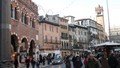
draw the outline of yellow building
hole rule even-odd
[[[60,17],[59,18],[60,29],[61,35],[61,43],[62,49],[61,47],[62,56],[69,55],[70,55],[70,50],[69,41],[68,36],[69,38],[68,25],[68,20],[64,18]]]

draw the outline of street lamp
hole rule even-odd
[[[10,21],[11,23],[10,9],[11,0],[0,0],[0,68],[12,68],[12,65],[11,60],[12,62],[11,57],[12,53],[11,50],[12,52],[11,48],[12,50],[11,45],[11,36],[10,32],[11,34],[10,29],[11,28]]]
[[[108,25],[109,33],[109,41],[111,41],[110,36],[111,36],[110,31],[110,23],[109,12],[108,0],[106,0],[107,10],[108,21]]]

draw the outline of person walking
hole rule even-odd
[[[35,65],[36,63],[33,57],[31,61],[32,68],[35,68]]]
[[[28,56],[25,61],[26,63],[26,68],[29,68],[30,64],[30,60]]]
[[[87,65],[86,63],[86,68],[99,68],[98,60],[92,55],[94,54],[90,54],[88,58]]]
[[[114,55],[115,54],[111,54],[109,58],[108,57],[108,61],[110,68],[117,68],[118,64],[118,62]]]
[[[46,60],[44,55],[42,61],[43,65],[45,65],[45,62]]]
[[[118,59],[117,57],[118,64],[117,68],[120,68],[120,54],[118,54]]]
[[[39,68],[40,63],[39,62],[38,57],[36,63],[36,68]]]
[[[83,64],[82,63],[81,58],[82,57],[78,56],[76,58],[75,64],[76,64],[75,68],[81,68]]]
[[[73,67],[76,68],[75,64],[76,60],[76,56],[73,56],[72,60],[73,64]]]
[[[18,61],[17,56],[15,56],[14,65],[15,68],[18,68]]]
[[[99,59],[101,64],[101,68],[109,68],[108,60],[107,59],[104,54],[103,54],[100,59]]]
[[[71,68],[71,64],[69,58],[69,56],[67,56],[65,60],[65,62],[66,68]]]
[[[83,60],[84,68],[86,68],[87,62],[87,56],[84,56],[84,62]]]
[[[42,63],[42,55],[40,53],[39,58],[39,62]]]

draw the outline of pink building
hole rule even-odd
[[[58,21],[57,22],[58,17],[54,15],[53,16],[51,15],[46,15],[46,19],[45,17],[44,19],[40,21],[40,25],[42,26],[42,43],[40,47],[41,49],[41,51],[49,53],[53,53],[55,49],[56,50],[58,49],[61,48],[60,32],[60,29]]]

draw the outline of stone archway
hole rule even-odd
[[[20,51],[19,49],[20,56],[19,60],[21,62],[19,63],[24,62],[25,58],[28,54],[27,55],[28,51],[27,52],[28,48],[28,42],[26,38],[23,38],[21,41],[20,48],[19,46]]]
[[[29,56],[32,57],[33,57],[33,56],[35,53],[35,41],[33,40],[31,40],[30,45],[29,52]]]
[[[12,57],[11,55],[13,62],[14,60],[15,55],[18,53],[18,39],[16,35],[11,35],[11,43],[12,53]]]
[[[11,44],[13,48],[13,51],[16,52],[17,52],[18,44],[18,39],[16,35],[11,35]]]

